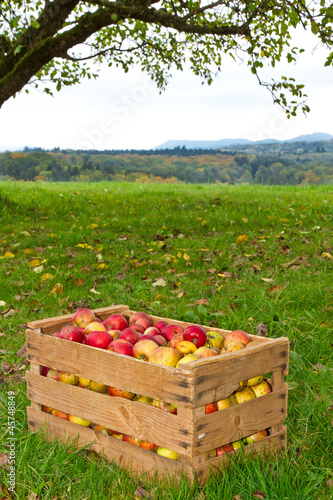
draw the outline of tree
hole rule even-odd
[[[109,66],[121,66],[126,73],[131,66],[139,64],[150,76],[161,90],[165,88],[172,67],[179,69],[188,61],[193,72],[209,83],[221,68],[223,56],[227,55],[245,60],[260,84],[268,88],[276,102],[282,106],[289,115],[295,115],[298,109],[309,110],[304,100],[303,85],[283,76],[280,81],[264,82],[260,80],[260,70],[266,63],[274,66],[284,55],[288,62],[294,62],[302,48],[293,47],[291,41],[294,28],[302,27],[313,32],[321,43],[332,49],[332,29],[333,5],[325,6],[325,0],[236,0],[216,1],[154,0],[92,0],[88,2],[77,0],[1,0],[0,7],[0,105],[30,84],[43,87],[44,91],[51,94],[54,86],[59,91],[63,86],[76,84],[84,77],[93,78],[98,74],[93,63],[106,61]],[[326,65],[333,64],[333,52],[328,52]]]

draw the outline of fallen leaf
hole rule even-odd
[[[186,261],[189,261],[190,260],[190,256],[186,253],[185,254],[184,252],[183,257]]]
[[[247,235],[242,235],[238,236],[238,237],[236,241],[237,244],[246,242],[249,238],[249,236]]]
[[[12,316],[16,314],[17,310],[11,309],[10,309],[4,314],[2,314],[4,318],[7,318]]]
[[[33,268],[39,266],[40,266],[41,262],[41,260],[39,259],[31,259],[33,260],[29,261],[28,265]]]
[[[278,292],[279,290],[283,290],[283,287],[279,285],[276,285],[269,288],[269,293],[272,294]]]
[[[0,306],[2,307],[6,305],[6,302],[1,300],[0,302]]]
[[[35,273],[40,273],[44,270],[44,266],[42,265],[36,267],[34,267],[33,270]]]
[[[96,295],[99,295],[101,293],[95,290],[97,289],[93,288],[89,290],[90,292]]]
[[[53,279],[53,275],[50,273],[44,273],[41,277],[41,281],[46,281],[52,279]]]
[[[52,289],[51,293],[59,295],[63,292],[63,285],[59,283],[58,283],[54,285]]]
[[[267,496],[263,491],[259,490],[258,490],[253,493],[253,495],[254,497],[259,499],[263,499],[267,498]]]
[[[272,282],[275,280],[272,278],[266,278],[260,277],[261,280],[265,282]]]
[[[9,465],[9,454],[1,453],[0,454],[0,467],[3,467]]]
[[[261,323],[256,326],[256,331],[257,335],[263,336],[267,336],[268,332],[268,326],[263,323]]]
[[[2,369],[5,374],[8,374],[12,372],[13,370],[13,366],[12,366],[7,362],[3,361],[1,367],[2,365]]]
[[[15,258],[15,254],[12,253],[12,252],[6,251],[8,252],[5,252],[3,257],[6,258]]]
[[[204,299],[201,299],[194,301],[194,305],[198,305],[202,304],[209,305],[209,301],[208,300],[203,298]]]
[[[333,259],[333,256],[328,252],[324,252],[320,255],[324,258],[331,259]]]
[[[28,498],[28,500],[39,500],[39,496],[36,493],[32,492],[31,492]]]
[[[161,287],[167,286],[167,282],[164,278],[160,278],[158,279],[154,282],[152,284],[153,287],[157,287],[158,285],[158,287],[163,286]]]
[[[332,489],[333,487],[333,481],[332,479],[328,479],[326,483],[327,487],[330,489]]]

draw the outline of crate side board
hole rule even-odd
[[[193,384],[191,366],[181,369],[149,363],[127,356],[46,335],[37,332],[33,330],[27,330],[26,334],[27,344],[27,358],[30,362],[50,367],[111,386],[179,405],[192,406],[193,396]]]
[[[172,477],[179,481],[185,476],[191,481],[193,481],[194,473],[193,467],[178,461],[168,459],[154,453],[114,438],[110,436],[106,436],[89,428],[84,427],[40,411],[27,407],[29,429],[32,433],[41,429],[46,439],[52,442],[55,438],[66,444],[74,440],[77,447],[85,447],[103,456],[108,460],[125,469],[127,469],[131,472],[144,473],[153,477],[157,474],[161,477]]]
[[[244,457],[253,454],[262,457],[266,457],[278,454],[287,449],[287,429],[284,425],[282,430],[250,445],[245,446],[242,450]],[[194,467],[197,480],[199,485],[204,485],[210,474],[227,469],[230,462],[240,450],[237,450],[195,465]]]
[[[283,390],[272,392],[268,394],[228,408],[218,411],[195,420],[194,425],[194,455],[196,455],[230,443],[244,437],[249,436],[261,430],[267,429],[279,424],[283,424],[287,415],[287,386]]]
[[[27,372],[27,394],[29,399],[36,403],[44,405],[107,427],[121,433],[130,435],[174,450],[188,455],[192,455],[193,425],[185,416],[175,415],[168,412],[143,403],[133,401],[118,397],[112,397],[107,394],[101,394],[93,391],[50,379]]]
[[[195,397],[194,406],[199,407],[227,397],[239,387],[239,382],[246,380],[259,375],[279,371],[283,372],[288,368],[289,355],[289,343],[288,339],[282,337],[278,339],[273,339],[261,346],[257,346],[247,350],[247,348],[241,350],[230,354],[224,354],[220,356],[214,356],[201,361],[200,363],[193,363],[193,372],[195,389]]]

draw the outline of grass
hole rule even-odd
[[[1,367],[1,436],[0,453],[9,454],[8,410],[9,391],[13,391],[16,407],[15,454],[16,488],[15,498],[70,499],[132,499],[139,483],[153,499],[251,499],[256,491],[263,491],[269,500],[327,500],[333,498],[333,393],[332,386],[333,364],[333,308],[332,249],[333,205],[332,186],[286,187],[199,185],[142,185],[125,183],[73,184],[4,183],[0,184],[0,258],[1,280],[0,297]],[[190,487],[185,480],[180,486],[135,476],[73,446],[44,442],[39,433],[29,434],[26,417],[27,400],[24,373],[27,367],[16,353],[24,343],[26,321],[67,314],[82,306],[93,308],[108,306],[113,303],[121,303],[158,315],[230,329],[238,328],[256,334],[256,326],[264,322],[270,337],[288,336],[291,344],[290,358],[288,416],[288,451],[284,456],[259,463],[255,458],[237,459],[226,472],[213,475],[204,488]],[[0,483],[8,487],[8,466],[0,468]]]

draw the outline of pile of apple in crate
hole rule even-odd
[[[272,339],[249,334],[240,330],[229,331],[150,315],[143,311],[133,311],[126,305],[117,305],[93,310],[80,309],[72,314],[29,323],[26,332],[28,358],[30,362],[30,370],[27,374],[27,393],[32,405],[27,409],[30,431],[42,428],[47,439],[76,440],[78,446],[87,446],[117,464],[135,471],[180,477],[184,475],[203,484],[212,468],[222,469],[230,457],[242,447],[244,452],[271,453],[286,448],[286,428],[283,424],[287,414],[287,386],[284,380],[288,368],[289,352],[289,340],[283,337]]]

